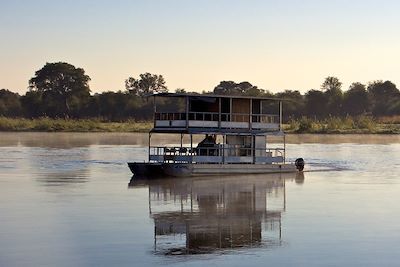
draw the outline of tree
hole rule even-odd
[[[235,95],[239,93],[236,88],[237,84],[233,81],[222,81],[214,88],[213,93],[221,95]]]
[[[307,115],[311,117],[322,118],[326,116],[327,114],[326,105],[327,101],[327,97],[322,91],[316,90],[310,90],[306,93],[305,98],[305,106]]]
[[[156,93],[161,93],[168,92],[168,90],[165,84],[165,81],[162,75],[151,74],[149,73],[145,73],[138,76],[141,78],[137,79],[130,77],[125,80],[125,86],[126,88],[131,94],[139,96],[143,96]]]
[[[287,101],[283,101],[284,119],[287,120],[291,118],[296,118],[300,117],[305,114],[304,113],[304,106],[305,108],[304,98],[298,90],[286,90],[283,92],[277,93],[275,96],[278,98],[284,99]]]
[[[45,109],[44,104],[42,100],[42,93],[40,93],[36,91],[28,91],[25,95],[21,97],[21,102],[23,110],[24,116],[30,118],[43,116],[45,113]]]
[[[330,76],[325,79],[325,80],[321,86],[321,88],[326,96],[327,102],[326,104],[327,108],[327,113],[331,115],[341,115],[342,111],[343,93],[341,89],[342,84],[337,77]]]
[[[321,89],[324,91],[341,90],[341,88],[342,84],[337,77],[329,76],[324,80],[324,81],[322,85],[321,84]]]
[[[5,116],[14,117],[22,115],[22,109],[19,94],[15,93],[14,93],[6,89],[1,89],[0,92],[0,116]]]
[[[371,102],[373,115],[377,116],[388,115],[392,115],[396,113],[397,107],[396,109],[397,104],[400,100],[400,93],[395,84],[389,81],[384,82],[379,80],[369,83],[368,88],[368,94]]]
[[[369,108],[368,93],[367,93],[365,85],[358,82],[354,83],[352,83],[349,88],[349,90],[344,93],[343,106],[343,110],[346,115],[359,115],[363,114],[367,112]]]
[[[214,94],[227,95],[234,95],[255,96],[260,96],[269,94],[270,93],[262,89],[260,89],[256,86],[254,86],[250,83],[246,81],[238,83],[237,83],[233,81],[222,81],[214,88],[213,92]]]
[[[79,116],[80,109],[86,104],[90,94],[89,82],[90,78],[82,68],[76,68],[72,65],[64,62],[57,62],[55,63],[48,63],[41,69],[35,72],[35,76],[29,80],[29,87],[30,91],[39,93],[41,97],[41,100],[46,107],[46,115],[55,116],[53,117],[61,116],[68,117],[72,115],[75,117]]]
[[[176,90],[175,88],[175,93],[179,94],[183,94],[187,93],[185,89],[183,88],[177,88]]]

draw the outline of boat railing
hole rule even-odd
[[[265,114],[253,114],[252,117],[252,122],[263,123],[273,123],[278,124],[279,122],[279,115]]]
[[[198,148],[190,147],[150,147],[149,155],[150,161],[174,163],[178,162],[183,163],[280,163],[284,161],[284,148],[254,148],[239,146],[222,147],[220,144],[214,147],[196,147]]]
[[[171,121],[183,120],[206,121],[241,122],[248,122],[251,116],[251,122],[260,123],[279,123],[279,115],[271,114],[259,114],[237,113],[227,113],[205,112],[192,112],[186,113],[168,112],[164,113],[158,112],[155,115],[155,120],[159,120],[164,121],[168,120]]]
[[[205,121],[218,121],[219,119],[219,115],[218,113],[208,112],[189,112],[188,115],[188,120]]]

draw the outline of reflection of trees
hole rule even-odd
[[[280,174],[276,175],[216,178],[171,179],[139,181],[131,180],[130,186],[135,187],[149,185],[149,213],[154,222],[154,240],[155,252],[169,255],[205,253],[210,253],[217,250],[226,249],[261,247],[275,247],[281,245],[281,214],[285,209],[286,202],[285,197],[285,178],[295,179],[295,174],[287,175]]]
[[[87,182],[88,181],[89,171],[86,169],[81,169],[77,170],[70,170],[68,171],[64,170],[60,170],[56,172],[48,172],[38,175],[37,179],[42,185],[51,186],[70,186],[74,184],[78,184]]]
[[[6,146],[8,147],[13,146],[34,147],[64,149],[89,147],[95,145],[129,145],[148,146],[148,134],[138,133],[92,133],[87,132],[83,133],[57,132],[26,132],[14,133],[2,132],[0,138],[0,146]],[[167,142],[165,136],[162,136],[155,138],[155,143],[160,144]]]

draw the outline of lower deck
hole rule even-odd
[[[212,147],[183,147],[185,146],[177,147],[150,147],[149,160],[151,162],[166,163],[187,163],[208,164],[206,163],[221,164],[237,163],[248,164],[259,164],[284,163],[285,160],[284,155],[284,150],[281,148],[252,148],[240,146],[216,145]]]

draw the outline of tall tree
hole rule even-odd
[[[366,113],[369,109],[368,93],[367,93],[365,85],[358,82],[354,83],[352,83],[349,88],[349,90],[344,93],[343,108],[344,113],[350,115],[360,115]]]
[[[257,96],[266,95],[270,93],[266,91],[257,87],[246,81],[238,83],[237,83],[233,81],[222,81],[214,88],[213,92],[214,94],[229,95],[238,95],[253,96]]]
[[[162,75],[151,74],[149,73],[139,74],[139,79],[134,79],[136,78],[130,77],[125,80],[125,86],[126,88],[131,94],[139,96],[144,96],[149,94],[160,93],[168,92],[167,86],[165,85],[165,81]]]
[[[393,109],[397,104],[400,100],[400,94],[399,89],[397,89],[396,85],[389,81],[384,82],[379,80],[371,82],[368,86],[368,93],[372,106],[372,111],[373,115],[378,116],[387,115],[391,115],[395,114],[394,111],[398,109]]]
[[[328,76],[324,81],[322,85],[321,84],[321,89],[324,91],[328,91],[341,90],[341,88],[342,84],[337,77],[332,76]]]
[[[328,114],[337,116],[342,114],[343,93],[341,89],[342,84],[337,77],[330,76],[325,79],[325,80],[321,86],[321,88],[326,96],[327,100],[327,112]]]
[[[62,116],[66,117],[73,116],[77,117],[81,108],[86,104],[90,94],[89,82],[90,78],[82,68],[77,68],[70,64],[63,62],[58,62],[54,63],[46,63],[45,66],[36,72],[34,77],[30,79],[29,84],[30,91],[41,93],[42,100],[47,107],[46,115],[57,116]]]
[[[300,117],[305,114],[304,113],[305,103],[304,98],[298,90],[286,90],[283,92],[281,92],[274,95],[278,98],[284,99],[287,101],[283,101],[284,119],[287,120],[291,118],[296,118]]]
[[[321,118],[325,117],[328,113],[326,108],[327,102],[327,97],[322,91],[316,90],[310,90],[306,93],[305,98],[305,104],[306,112],[309,117],[320,118]]]
[[[233,81],[222,81],[214,88],[213,92],[216,94],[225,95],[230,95],[228,94],[234,95],[239,93],[236,88],[237,84]]]

